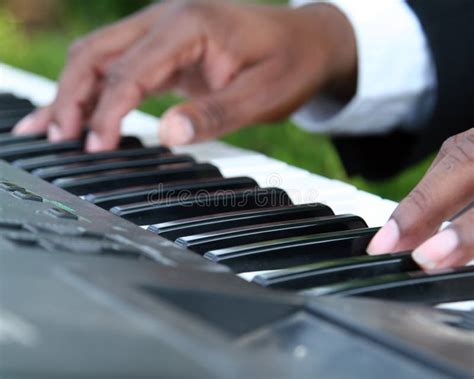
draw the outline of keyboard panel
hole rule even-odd
[[[82,153],[82,139],[50,144],[44,135],[29,141],[20,142],[4,139],[4,145],[0,147],[0,157],[18,166],[64,190],[94,203],[104,194],[133,193],[107,209],[113,214],[167,238],[176,246],[203,257],[207,261],[226,266],[243,278],[252,278],[256,284],[265,283],[265,276],[249,274],[263,271],[292,270],[337,258],[346,266],[345,260],[365,255],[365,248],[378,228],[369,228],[361,217],[350,215],[340,215],[322,204],[319,209],[328,209],[328,215],[323,217],[293,218],[290,214],[298,214],[299,207],[293,203],[285,190],[277,187],[259,187],[259,180],[242,177],[227,184],[225,189],[212,187],[211,183],[224,183],[223,174],[231,178],[233,173],[241,174],[256,166],[258,173],[268,173],[270,169],[283,171],[299,185],[306,175],[299,169],[287,170],[285,164],[262,156],[212,159],[214,163],[226,167],[221,169],[210,163],[198,163],[192,156],[173,153],[163,147],[147,148],[134,137],[124,137],[117,151],[94,154]],[[140,256],[139,252],[114,242],[83,235],[71,236],[44,236],[32,230],[12,232],[5,237],[11,242],[41,247],[47,250],[82,251],[99,254],[114,254],[122,251],[130,255]],[[325,275],[323,288],[311,287],[311,281],[299,282],[299,289],[314,296],[330,293],[339,294],[372,294],[378,298],[383,291],[370,291],[380,277],[381,283],[391,281],[390,276],[399,275],[396,280],[406,282],[403,287],[415,291],[413,276],[427,276],[412,262],[410,269],[389,276],[373,275],[374,284],[361,280],[337,282],[339,276]],[[44,204],[43,197],[12,182],[2,181],[3,188],[12,198]],[[271,211],[280,211],[281,221],[266,220],[258,217],[248,218],[244,226],[212,226],[224,221],[223,215],[229,214],[231,218],[226,221],[245,218],[249,212],[267,214]],[[51,217],[60,220],[79,220],[79,215],[63,207],[51,206],[41,212],[46,218]],[[23,107],[27,100],[5,96],[7,100],[2,106],[4,111]],[[388,257],[383,256],[366,260],[363,271],[378,272],[375,268]],[[450,290],[442,293],[453,293],[452,300],[448,295],[437,303],[470,300],[466,294]],[[208,218],[218,220],[203,232],[196,228],[196,220]],[[459,271],[460,288],[465,288],[472,280],[470,274]],[[181,227],[165,235],[160,228],[173,222]],[[358,192],[352,186],[339,184],[342,193]],[[196,182],[210,182],[204,187],[194,187]],[[162,190],[163,186],[175,189],[176,193]],[[242,179],[251,188],[240,188]],[[195,230],[182,227],[190,223]],[[388,290],[385,300],[393,297]],[[137,199],[136,187],[141,191]],[[68,246],[67,237],[73,242]],[[52,165],[54,158],[58,164]],[[456,269],[452,278],[456,279]],[[321,183],[325,180],[312,180]]]
[[[207,331],[216,344],[202,349],[212,351],[221,343],[225,364],[213,373],[228,373],[231,366],[229,336],[242,346],[261,346],[261,354],[281,355],[284,373],[320,370],[315,363],[295,364],[293,352],[273,350],[265,336],[268,331],[274,338],[291,325],[303,325],[311,336],[317,324],[329,335],[336,335],[348,346],[360,344],[377,357],[366,335],[355,343],[336,327],[340,322],[322,321],[326,306],[319,307],[319,296],[331,294],[335,297],[367,296],[388,301],[398,300],[432,304],[473,300],[474,270],[470,267],[443,272],[422,273],[408,254],[367,257],[364,249],[376,231],[374,221],[386,216],[393,203],[363,192],[350,185],[320,177],[264,156],[218,145],[209,151],[206,144],[170,150],[142,144],[141,140],[125,137],[118,151],[91,155],[82,152],[82,140],[53,145],[40,136],[18,140],[10,135],[0,137],[0,156],[9,162],[0,162],[0,242],[9,265],[17,267],[13,254],[20,253],[16,260],[27,258],[47,270],[46,262],[63,268],[57,271],[82,288],[87,283],[104,290],[123,300],[131,290],[124,283],[133,287],[132,304],[153,314],[158,301],[172,306],[170,322],[176,318]],[[456,342],[466,349],[459,357],[445,357],[433,345],[424,348],[437,359],[414,359],[416,364],[404,362],[406,371],[419,376],[425,370],[439,374],[464,372],[471,367],[465,362],[473,346],[460,337]],[[274,370],[262,361],[248,366],[240,349],[237,370],[262,370],[267,374]],[[388,367],[401,359],[399,355],[382,354],[380,358]],[[397,350],[377,334],[376,343],[388,351]],[[195,342],[196,329],[186,335]],[[364,210],[348,215],[342,210]],[[235,317],[240,309],[245,309],[245,316]],[[155,279],[141,283],[146,274]],[[377,204],[377,215],[373,209],[368,203]],[[8,102],[15,102],[14,98],[4,95]],[[26,101],[20,99],[17,104],[21,108]],[[289,340],[297,341],[294,331]],[[312,340],[307,346],[317,349]],[[469,325],[464,320],[455,325]]]

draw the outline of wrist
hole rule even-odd
[[[344,13],[339,10],[336,6],[325,3],[315,3],[299,8],[299,11],[311,15],[312,31],[309,37],[321,45],[319,60],[314,61],[319,62],[325,67],[322,71],[325,77],[322,87],[319,92],[343,102],[349,101],[356,94],[358,63],[357,50],[355,34],[351,23]]]

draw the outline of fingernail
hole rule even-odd
[[[400,232],[397,224],[394,219],[390,219],[377,233],[372,240],[367,248],[367,252],[372,255],[383,254],[387,253],[394,252],[395,249],[400,237]]]
[[[195,131],[192,123],[189,118],[181,114],[172,114],[174,115],[164,116],[161,122],[160,129],[160,135],[164,143],[171,145],[181,145],[189,143],[193,140],[195,135]]]
[[[459,243],[458,237],[456,233],[453,229],[446,229],[431,238],[415,249],[412,255],[414,260],[421,266],[428,269],[433,269],[443,260],[456,250]]]
[[[14,127],[12,131],[13,134],[21,135],[22,134],[26,134],[30,131],[34,118],[31,114],[30,114],[20,120]]]
[[[61,140],[62,140],[62,135],[61,131],[57,125],[53,124],[49,126],[48,131],[48,139],[53,142],[57,142]]]
[[[103,146],[102,142],[99,136],[94,132],[89,132],[87,136],[86,143],[86,150],[89,152],[96,152],[102,150]]]

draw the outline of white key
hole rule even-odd
[[[474,311],[474,301],[461,301],[463,302],[446,303],[437,305],[436,308],[453,310],[470,311]]]
[[[255,156],[263,156],[261,154],[231,146],[218,141],[213,141],[209,142],[201,143],[190,145],[173,147],[172,152],[192,155],[196,160],[209,162],[215,159],[224,158],[233,158]]]
[[[255,277],[259,275],[268,273],[282,271],[280,270],[266,270],[262,271],[246,272],[238,274],[237,274],[239,277],[249,282],[251,282]]]

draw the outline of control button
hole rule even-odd
[[[117,243],[114,243],[106,242],[102,244],[102,253],[105,254],[115,254],[121,256],[138,257],[142,255],[142,252],[138,249],[134,248],[134,247]]]
[[[0,182],[0,189],[2,189],[8,191],[24,191],[25,189],[13,183],[9,182]]]
[[[106,255],[111,254],[119,256],[138,257],[142,254],[141,251],[133,247],[116,243],[85,237],[74,237],[66,236],[68,237],[49,235],[44,235],[40,237],[39,244],[48,250],[58,252],[68,252],[82,254],[102,254]]]
[[[48,222],[39,224],[39,223],[29,223],[25,223],[24,228],[34,233],[40,234],[47,233],[64,236],[72,236],[79,237],[88,234],[85,228],[81,226],[68,224],[60,224],[52,223]]]
[[[19,230],[23,229],[23,224],[21,221],[13,219],[7,219],[1,218],[0,221],[0,229],[15,230]]]
[[[123,244],[127,244],[131,243],[130,239],[129,239],[123,235],[115,233],[106,233],[104,236],[105,239],[112,242]]]
[[[60,208],[59,208],[54,207],[47,210],[46,213],[54,217],[64,219],[70,219],[77,220],[78,218],[78,216],[72,213]]]
[[[86,238],[82,237],[63,237],[55,236],[49,235],[51,236],[42,236],[39,244],[48,250],[58,252],[69,252],[83,254],[102,254],[102,245],[101,241]]]
[[[42,197],[35,194],[26,190],[14,190],[16,191],[12,192],[12,195],[20,199],[24,200],[28,200],[42,202]]]
[[[9,240],[19,244],[28,245],[33,245],[37,244],[38,240],[37,236],[31,233],[23,232],[10,232],[2,235]]]

